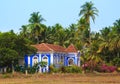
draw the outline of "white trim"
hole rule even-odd
[[[70,52],[66,54],[70,55],[68,54],[74,54],[76,57],[78,53],[72,53]]]

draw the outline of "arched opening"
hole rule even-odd
[[[70,66],[74,65],[74,59],[73,58],[69,58],[68,61],[68,66]]]
[[[34,66],[37,62],[38,64],[38,58],[39,57],[35,56],[33,58],[33,64]]]
[[[46,64],[43,68],[42,66],[42,72],[47,72],[48,70],[48,58],[47,56],[43,56],[42,58],[42,62],[46,62],[47,64],[47,66]]]
[[[43,61],[48,63],[48,57],[47,56],[43,56],[42,61]]]

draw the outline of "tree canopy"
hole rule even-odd
[[[0,66],[2,66],[11,65],[12,61],[18,60],[18,58],[23,58],[25,54],[29,54],[34,53],[36,52],[36,48],[35,50],[31,45],[30,47],[30,42],[26,39],[22,37],[21,36],[16,34],[12,32],[8,32],[4,33],[1,33],[0,36],[0,63],[1,61]]]

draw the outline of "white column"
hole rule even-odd
[[[78,65],[80,68],[80,57],[77,59],[79,59],[78,61]]]
[[[53,53],[51,53],[50,59],[51,57],[50,61],[51,63],[49,64],[53,64]]]
[[[77,66],[77,57],[75,55],[75,63]]]
[[[75,60],[76,64],[75,62],[76,66],[78,62],[77,57],[77,53],[75,53]]]
[[[30,56],[28,56],[28,67],[30,64]]]
[[[41,62],[41,54],[39,52],[39,62]]]
[[[39,51],[39,61],[37,62],[41,62],[41,53]],[[42,68],[39,64],[39,73],[42,73]]]

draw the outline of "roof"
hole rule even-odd
[[[75,47],[72,43],[69,47],[68,45],[68,48],[64,51],[69,52],[77,52],[77,51]]]
[[[44,52],[54,51],[59,52],[65,52],[65,48],[61,46],[52,44],[42,43],[41,44],[31,45],[34,47],[39,51]]]
[[[39,51],[42,52],[48,52],[52,51],[59,52],[77,52],[77,51],[74,46],[73,44],[68,47],[69,48],[65,48],[63,47],[58,45],[45,43],[40,43],[42,44],[31,45],[34,47]]]

